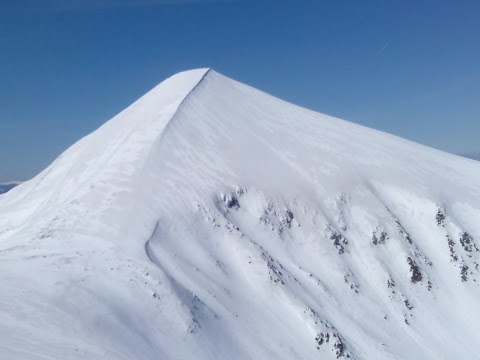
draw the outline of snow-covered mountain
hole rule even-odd
[[[459,359],[478,359],[480,312],[480,164],[387,134],[294,106],[207,69],[183,72],[168,79],[96,131],[71,147],[41,174],[0,197],[0,357],[6,359]]]

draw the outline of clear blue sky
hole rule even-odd
[[[212,67],[226,75],[303,106],[398,135],[434,147],[456,153],[480,151],[480,0],[437,1],[383,0],[379,1],[225,0],[169,0],[0,0],[0,181],[29,178],[45,167],[68,146],[100,125],[165,78],[181,70],[202,67]]]

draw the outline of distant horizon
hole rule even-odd
[[[164,79],[182,70],[210,67],[227,76],[297,105],[388,133],[450,153],[473,156],[480,151],[477,135],[480,131],[480,69],[479,21],[480,3],[472,1],[386,3],[378,0],[359,3],[352,0],[342,2],[222,0],[144,0],[98,1],[46,0],[41,3],[31,0],[21,0],[3,5],[0,15],[0,46],[5,49],[0,60],[0,153],[4,155],[0,167],[0,181],[29,179],[46,167],[73,143],[96,129]]]
[[[455,154],[457,155],[474,160],[480,161],[480,152],[476,152],[478,153],[462,154]]]

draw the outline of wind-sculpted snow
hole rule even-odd
[[[211,71],[197,70],[174,75],[88,137],[75,144],[41,174],[0,198],[0,354],[9,359],[458,359],[478,359],[480,311],[477,304],[480,293],[480,164],[435,150],[402,139],[291,105]]]

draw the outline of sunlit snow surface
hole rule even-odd
[[[206,69],[181,73],[168,79],[95,132],[75,144],[37,177],[0,196],[0,359],[478,359],[480,315],[480,163],[431,149],[387,134],[294,106]]]

